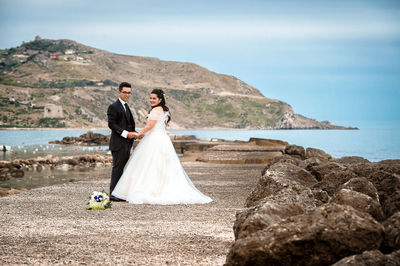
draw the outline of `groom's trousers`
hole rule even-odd
[[[112,151],[113,164],[111,177],[110,188],[110,194],[111,194],[119,180],[122,175],[125,166],[130,156],[131,145],[122,145],[121,149],[117,151]]]

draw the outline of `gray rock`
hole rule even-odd
[[[283,152],[285,148],[284,146],[264,146],[244,145],[235,145],[229,144],[231,145],[219,145],[209,148],[208,151],[224,151],[243,152]]]
[[[332,161],[340,164],[347,165],[361,163],[368,163],[370,162],[366,159],[362,157],[356,156],[345,156],[347,157],[342,157],[337,159],[333,159]]]
[[[306,159],[306,156],[304,147],[296,145],[288,145],[285,150],[285,153],[291,155],[296,155],[301,157],[299,158]]]
[[[268,151],[264,149],[269,147],[257,147],[265,150],[257,151],[258,150],[251,151],[251,149],[239,151],[214,150],[208,150],[201,155],[197,160],[197,161],[213,163],[228,164],[266,164],[272,161],[276,157],[282,155],[282,151],[273,151],[275,150]],[[276,149],[273,146],[272,149]]]
[[[306,170],[290,163],[278,163],[273,165],[272,165],[269,170],[270,172],[283,174],[287,177],[286,178],[294,181],[297,182],[302,185],[307,187],[311,187],[317,183],[317,181],[313,175]]]
[[[285,148],[288,144],[289,143],[284,141],[272,139],[254,138],[250,138],[248,142],[250,144],[254,143],[255,145],[262,146],[285,146]]]
[[[382,224],[384,228],[384,240],[381,249],[383,251],[386,253],[394,251],[400,249],[400,212],[397,212],[389,218]]]
[[[16,169],[21,169],[22,166],[21,165],[19,161],[14,160],[12,163],[12,166]]]
[[[360,266],[396,266],[400,265],[400,251],[394,252],[392,254],[386,255],[382,254],[379,250],[372,250],[368,251],[365,251],[361,254],[351,256],[344,258],[332,265],[333,266],[345,266],[349,265]]]
[[[372,172],[368,179],[368,180],[372,182],[378,191],[380,201],[381,205],[386,217],[389,217],[398,211],[400,211],[400,175],[386,172],[382,171]]]
[[[385,163],[365,163],[350,165],[349,168],[358,175],[366,178],[374,185],[378,192],[379,198],[383,211],[387,217],[389,217],[398,211],[400,211],[400,177],[397,160],[392,160]]]
[[[396,160],[384,160],[380,162],[376,163],[381,169],[387,172],[394,174],[399,174],[400,176],[400,160],[398,159]]]
[[[322,205],[329,202],[331,199],[331,198],[327,192],[323,190],[319,189],[313,189],[312,192],[314,196],[315,201],[315,205],[318,206]]]
[[[8,173],[6,172],[0,172],[0,181],[5,181],[9,180]]]
[[[319,149],[313,148],[307,148],[306,151],[305,155],[306,159],[310,158],[315,157],[319,159],[323,162],[325,162],[329,161],[332,157],[332,156],[328,154],[324,151]]]
[[[35,170],[39,172],[41,172],[43,170],[43,166],[39,164],[37,166],[36,164]]]
[[[331,196],[332,196],[341,188],[342,184],[346,183],[350,179],[358,177],[356,174],[349,170],[339,170],[337,171],[329,172],[328,174],[324,175],[323,179],[317,184],[312,188],[316,189],[320,189],[324,190]]]
[[[321,181],[324,177],[326,175],[332,172],[334,172],[341,171],[346,169],[347,168],[335,162],[325,162],[327,163],[317,164],[312,164],[307,166],[306,169],[307,170],[312,174],[313,174],[318,181]]]
[[[96,133],[94,133],[91,131],[87,131],[87,133],[80,135],[82,136],[76,137],[64,137],[61,141],[55,140],[57,141],[49,141],[49,143],[54,144],[75,145],[98,146],[96,145],[108,145],[109,143],[110,135],[104,135]]]
[[[380,245],[382,241],[382,226],[369,215],[358,211],[349,206],[333,204],[325,204],[312,211],[303,214],[288,218],[263,230],[257,232],[247,237],[238,239],[231,248],[227,256],[226,265],[327,265],[335,262],[343,258],[354,254],[358,254],[366,250],[377,249]]]
[[[196,140],[196,137],[193,135],[175,135],[171,134],[170,137],[171,140]]]
[[[12,168],[12,163],[10,161],[0,160],[0,169],[4,168],[8,168],[8,169]]]
[[[342,185],[342,188],[349,189],[365,194],[369,196],[378,202],[379,202],[379,197],[378,192],[374,185],[364,177],[357,177],[351,179]]]
[[[305,164],[304,164],[303,160],[299,159],[300,158],[296,156],[292,156],[287,154],[283,154],[283,155],[273,158],[271,162],[262,170],[262,175],[264,175],[267,170],[273,165],[277,163],[290,163],[299,167],[304,168]]]
[[[21,169],[13,169],[15,170],[11,170],[10,173],[11,176],[17,178],[22,178],[24,175],[24,171]]]
[[[311,166],[313,166],[321,164],[323,162],[318,158],[314,157],[310,157],[312,158],[309,158],[303,161],[303,162],[305,166],[304,168],[307,169]]]
[[[348,205],[362,212],[368,213],[374,217],[377,221],[381,221],[384,219],[384,215],[380,205],[376,200],[365,194],[355,191],[347,189],[341,189],[334,197],[332,200],[333,203],[344,205]]]
[[[250,234],[263,229],[286,218],[300,214],[307,210],[315,209],[316,205],[314,195],[310,189],[302,186],[291,186],[283,189],[261,200],[256,206],[244,209],[237,213],[234,229],[235,237],[244,237]]]
[[[265,175],[260,178],[258,183],[255,189],[251,192],[249,196],[246,200],[246,207],[256,206],[257,202],[268,196],[276,193],[283,189],[290,187],[299,191],[303,191],[306,187],[310,187],[316,184],[317,182],[313,176],[307,171],[301,168],[289,163],[276,163],[270,167],[265,174]]]
[[[277,223],[286,218],[304,213],[304,208],[297,203],[279,203],[271,201],[267,201],[254,207],[242,210],[236,213],[236,220],[233,227],[235,239],[242,238],[246,237],[256,232],[264,229],[273,224]]]

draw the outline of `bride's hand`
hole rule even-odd
[[[137,137],[137,133],[135,132],[129,132],[127,136],[127,137],[131,139],[132,138],[136,138]]]
[[[139,139],[141,139],[146,135],[142,133],[138,133],[137,138]]]

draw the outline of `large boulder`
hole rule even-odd
[[[6,172],[0,172],[0,181],[5,181],[9,180],[8,173]]]
[[[267,201],[254,207],[245,209],[237,212],[236,215],[236,220],[233,227],[235,239],[242,238],[246,237],[256,232],[264,229],[273,224],[277,223],[286,218],[304,213],[304,208],[300,204],[296,203],[282,203],[270,201]]]
[[[345,257],[361,253],[367,250],[377,249],[381,245],[382,239],[382,226],[368,214],[360,212],[349,206],[333,204],[325,204],[312,211],[303,214],[288,218],[276,224],[270,226],[247,237],[238,239],[231,248],[227,256],[226,265],[326,265],[331,264]]]
[[[347,189],[342,189],[333,197],[332,202],[339,204],[352,206],[354,208],[359,211],[371,214],[377,221],[381,221],[385,218],[381,208],[380,204],[369,196],[365,194],[355,191]]]
[[[381,205],[386,217],[389,217],[395,213],[395,212],[400,211],[400,167],[396,159],[389,161],[377,163],[365,163],[350,165],[349,169],[358,175],[366,178],[374,185],[378,192],[379,198]]]
[[[246,200],[245,206],[248,207],[255,206],[259,201],[268,196],[276,193],[285,188],[291,187],[299,191],[303,190],[307,187],[311,187],[317,183],[316,179],[307,171],[301,168],[290,163],[277,163],[272,165],[265,175],[260,178],[258,183],[256,187],[250,194]]]
[[[336,159],[332,159],[332,161],[343,165],[348,165],[362,163],[368,163],[370,162],[366,159],[362,157],[356,156],[347,156],[345,157],[338,158]]]
[[[320,182],[312,188],[325,190],[330,196],[332,196],[339,190],[342,185],[351,179],[354,178],[358,177],[356,174],[349,170],[339,170],[337,171],[333,171],[326,174]]]
[[[352,265],[357,266],[396,266],[400,265],[400,251],[394,252],[391,254],[386,255],[382,254],[379,250],[372,250],[368,251],[365,251],[361,254],[351,256],[344,258],[332,265],[333,266],[348,266]]]
[[[285,153],[289,155],[293,155],[298,156],[302,159],[306,159],[305,151],[304,147],[296,145],[288,145],[285,150]]]
[[[399,174],[400,176],[400,160],[398,159],[396,160],[384,160],[377,163],[376,164],[383,170],[390,173],[395,174]]]
[[[13,166],[12,162],[4,160],[0,160],[0,169],[9,169],[13,168]]]
[[[341,170],[346,170],[346,167],[343,166],[335,162],[325,162],[327,163],[317,164],[312,164],[308,165],[306,169],[312,174],[315,176],[318,181],[321,181],[324,177],[326,175],[332,172],[343,171]]]
[[[289,143],[284,141],[272,139],[254,138],[250,138],[248,142],[248,144],[252,144],[260,146],[287,146],[288,144]]]
[[[400,175],[386,172],[384,171],[377,171],[372,173],[367,177],[374,185],[378,191],[380,201],[384,212],[387,218],[389,217],[398,211],[400,211]]]
[[[357,177],[351,179],[345,183],[343,184],[341,188],[348,189],[362,193],[369,196],[378,202],[379,202],[379,197],[378,192],[374,185],[364,177]]]
[[[247,236],[255,232],[263,229],[286,218],[304,213],[303,211],[315,209],[316,205],[314,195],[311,189],[301,186],[292,186],[283,189],[261,200],[256,206],[244,209],[236,213],[236,220],[234,224],[234,230],[235,238],[239,238]]]
[[[400,249],[400,212],[397,212],[389,218],[383,223],[384,233],[384,240],[382,245],[381,250],[387,253],[390,252]]]
[[[283,146],[262,146],[240,145],[218,145],[208,149],[196,160],[199,161],[212,163],[231,164],[266,164],[272,161],[276,157],[281,155],[285,147]]]
[[[331,199],[331,198],[327,192],[323,190],[319,189],[312,189],[312,193],[314,197],[315,201],[314,201],[316,206],[319,206],[329,202]]]
[[[277,163],[290,163],[299,167],[304,168],[305,166],[304,162],[296,156],[292,156],[287,154],[283,154],[272,159],[272,160],[262,171],[262,175],[264,175],[269,168],[273,165]]]
[[[328,154],[324,151],[319,149],[313,148],[307,148],[305,154],[305,158],[308,159],[314,157],[319,159],[323,162],[326,162],[333,158],[332,157],[332,156]]]
[[[13,169],[15,170],[11,170],[10,173],[11,176],[17,178],[22,178],[24,175],[25,174],[23,170],[21,169]]]
[[[57,141],[49,141],[50,144],[55,144],[74,145],[83,145],[92,146],[103,145],[107,145],[109,144],[110,136],[112,135],[104,135],[96,133],[94,133],[91,131],[87,131],[87,133],[80,135],[82,136],[76,137],[64,137],[61,141],[55,140]]]

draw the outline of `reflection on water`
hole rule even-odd
[[[12,149],[6,152],[2,152],[2,160],[8,160],[10,161],[16,159],[27,159],[40,157],[44,157],[50,155],[54,157],[59,156],[73,156],[86,155],[99,154],[104,155],[109,153],[108,146],[75,146],[52,144],[42,144],[38,145],[17,145],[12,147]]]
[[[24,177],[20,178],[15,178],[11,176],[9,180],[0,182],[0,186],[6,186],[15,188],[20,189],[25,188],[29,189],[51,185],[77,181],[84,180],[90,180],[108,177],[112,176],[111,175],[111,167],[99,167],[93,168],[85,167],[68,169],[57,168],[53,170],[50,170],[49,167],[45,167],[42,171],[31,171],[33,170],[25,171]]]
[[[24,188],[30,189],[34,188],[75,181],[92,179],[94,178],[107,177],[111,175],[111,167],[100,167],[92,168],[85,166],[79,168],[63,169],[60,167],[52,170],[47,166],[45,164],[42,171],[26,170],[23,178],[19,178],[9,177],[9,180],[4,181],[0,181],[0,186],[5,186],[19,189]],[[95,154],[104,155],[109,154],[108,146],[76,146],[52,144],[22,145],[14,145],[11,149],[7,150],[6,152],[2,151],[1,160],[11,161],[15,159],[29,159],[48,156],[55,157],[70,156],[91,155]]]

